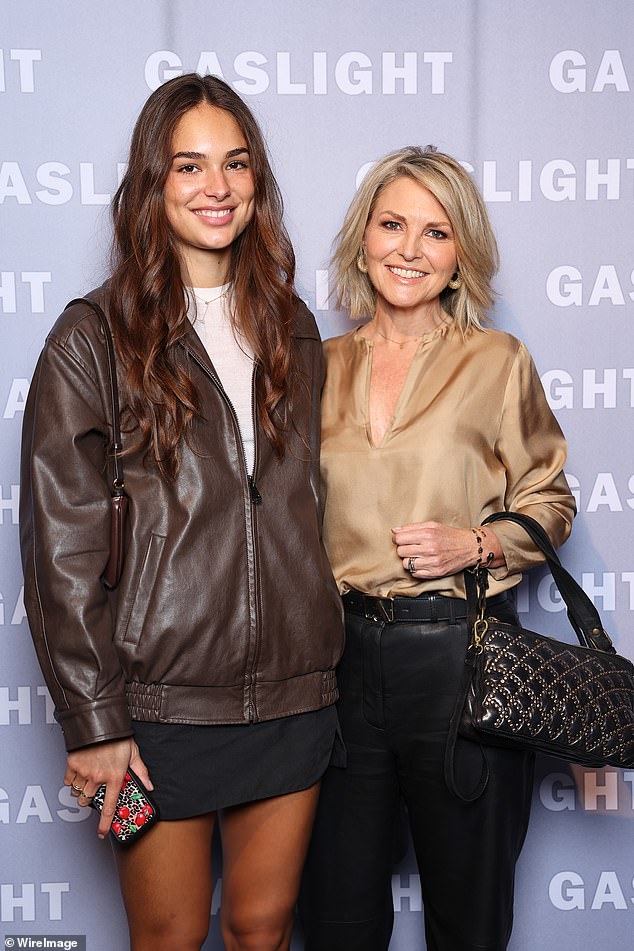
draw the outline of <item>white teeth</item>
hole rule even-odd
[[[422,271],[389,266],[389,270],[393,273],[404,278],[416,278],[424,276],[426,272],[422,272]]]
[[[217,219],[227,216],[231,214],[232,209],[213,210],[209,209],[200,209],[195,211],[195,214],[212,218]]]

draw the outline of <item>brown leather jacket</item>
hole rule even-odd
[[[26,608],[39,659],[69,749],[132,734],[131,719],[176,723],[225,724],[271,719],[325,707],[337,699],[335,670],[343,645],[340,601],[321,541],[318,506],[319,396],[323,373],[320,339],[312,315],[299,303],[294,336],[305,381],[294,401],[294,430],[282,463],[257,425],[255,480],[262,502],[252,500],[237,421],[206,352],[192,328],[179,347],[199,393],[201,416],[194,421],[177,479],[171,483],[144,462],[142,450],[124,457],[125,484],[130,501],[126,558],[121,583],[109,594],[100,581],[109,553],[110,495],[105,453],[109,440],[108,382],[105,342],[93,310],[78,303],[67,309],[52,328],[35,372],[25,413],[22,459],[21,528]],[[92,294],[105,307],[104,288]]]

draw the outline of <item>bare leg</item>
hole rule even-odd
[[[221,912],[221,922],[226,951],[287,951],[290,945],[300,879],[310,837],[319,791],[319,783],[306,790],[231,808],[220,812],[220,825],[223,848],[223,890]]]
[[[212,890],[211,867],[211,844],[215,815],[211,814],[179,821],[160,822],[128,850],[117,848],[116,855],[120,880],[129,926],[132,951],[200,951],[209,930]]]

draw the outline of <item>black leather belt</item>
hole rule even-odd
[[[427,593],[414,597],[379,598],[371,596],[352,590],[342,596],[344,609],[367,619],[385,623],[391,623],[407,621],[430,622],[448,621],[453,622],[467,618],[467,608],[465,599],[442,596],[434,593]],[[514,596],[508,592],[504,592],[487,600],[487,606],[492,607],[506,603]]]

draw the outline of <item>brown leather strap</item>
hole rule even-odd
[[[113,463],[112,493],[115,497],[124,495],[124,477],[122,461],[120,455],[123,449],[120,425],[120,409],[116,370],[114,345],[108,321],[101,307],[94,301],[88,298],[77,298],[67,303],[67,308],[76,304],[83,304],[91,308],[99,319],[105,338],[110,389],[111,419],[113,438],[109,453]]]
[[[99,320],[105,338],[110,389],[110,409],[113,438],[108,455],[112,462],[110,551],[108,561],[101,578],[104,585],[111,590],[118,585],[122,572],[125,553],[125,535],[128,505],[128,498],[124,489],[124,477],[121,453],[123,449],[120,426],[120,409],[116,370],[114,345],[108,321],[101,307],[95,302],[86,297],[72,300],[67,306],[81,304],[91,308]]]

